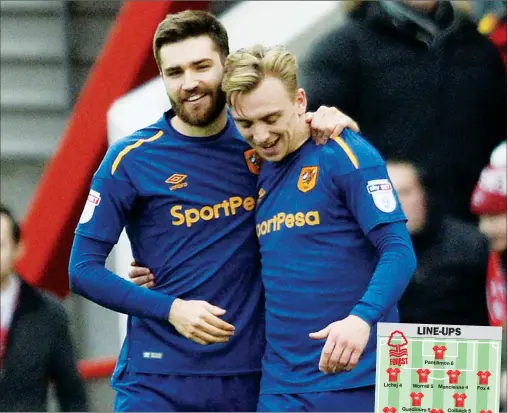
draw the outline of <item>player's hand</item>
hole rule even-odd
[[[315,332],[309,334],[310,338],[318,340],[327,339],[321,354],[319,364],[319,370],[326,374],[337,373],[344,370],[349,371],[356,366],[369,338],[371,328],[369,324],[359,317],[351,315],[344,319],[330,324],[322,330]]]
[[[150,269],[143,267],[139,267],[135,260],[130,263],[133,268],[132,268],[128,274],[129,278],[137,285],[146,288],[153,288],[155,285],[155,278],[153,273],[151,273]]]
[[[227,342],[234,333],[236,327],[218,318],[224,315],[226,311],[205,301],[176,299],[172,304],[169,315],[169,321],[176,329],[180,334],[189,339],[203,345],[214,343],[220,343]]]
[[[358,124],[349,117],[334,107],[320,106],[318,110],[314,113],[312,112],[306,112],[306,122],[310,124],[312,138],[318,145],[327,143],[329,138],[339,136],[344,129],[348,127],[356,132],[359,132]]]

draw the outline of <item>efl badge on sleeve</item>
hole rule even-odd
[[[368,181],[367,185],[367,189],[373,198],[375,204],[378,209],[384,212],[389,213],[394,211],[397,205],[395,197],[391,183],[386,179],[379,179]]]
[[[80,224],[84,224],[90,221],[94,213],[95,209],[99,204],[101,200],[101,196],[100,193],[90,188],[90,191],[79,221]]]
[[[307,167],[303,167],[300,173],[298,181],[297,186],[299,190],[305,193],[311,190],[315,187],[317,181],[318,171],[318,166],[311,166]]]
[[[249,149],[244,152],[245,159],[250,172],[254,174],[259,175],[262,163],[262,158],[256,153],[254,149]]]

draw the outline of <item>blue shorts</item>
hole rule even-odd
[[[114,407],[114,412],[215,412],[251,412],[255,411],[258,402],[261,373],[255,373],[232,376],[189,376],[149,374],[130,372],[126,368],[113,375],[111,385],[116,392]]]
[[[257,412],[370,412],[374,412],[375,402],[375,385],[342,390],[293,394],[260,394]]]

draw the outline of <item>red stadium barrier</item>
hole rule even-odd
[[[115,100],[157,75],[158,71],[152,55],[152,37],[157,24],[168,14],[187,9],[206,9],[209,1],[133,1],[125,2],[106,40],[104,47],[91,71],[61,139],[60,144],[42,176],[22,226],[26,254],[18,261],[17,270],[28,283],[51,291],[63,298],[69,293],[68,276],[68,264],[74,231],[87,195],[91,178],[107,150],[107,112]]]
[[[113,358],[108,358],[93,360],[83,360],[78,363],[78,369],[81,376],[84,380],[95,380],[107,378],[111,377],[113,373],[116,363],[116,358],[112,357]]]

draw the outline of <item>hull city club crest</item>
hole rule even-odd
[[[256,153],[254,149],[249,149],[251,150],[246,150],[244,153],[245,159],[250,172],[254,174],[259,175],[262,163],[262,158]]]
[[[318,173],[318,166],[310,166],[308,167],[303,167],[300,173],[298,180],[297,187],[301,192],[305,193],[311,190],[315,187],[317,181]]]

